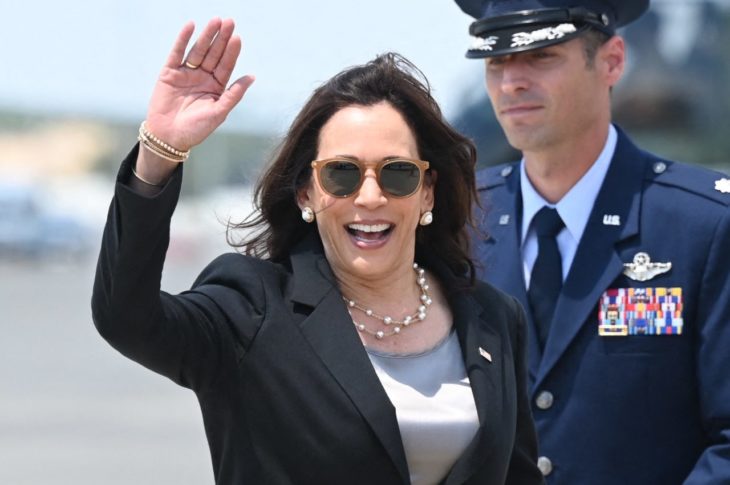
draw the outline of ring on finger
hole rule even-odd
[[[184,63],[184,66],[190,69],[194,70],[199,68],[200,67],[199,63],[198,65],[194,64],[189,61],[186,60]]]

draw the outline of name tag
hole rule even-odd
[[[598,332],[600,336],[657,335],[681,335],[683,327],[683,304],[681,287],[660,287],[656,288],[618,288],[608,289],[600,298],[598,321]]]

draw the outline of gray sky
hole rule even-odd
[[[481,91],[481,63],[465,59],[463,55],[468,44],[467,29],[471,19],[460,11],[453,2],[445,0],[378,0],[334,2],[330,0],[195,0],[0,0],[0,56],[3,66],[0,76],[0,108],[21,108],[36,111],[50,110],[63,113],[86,113],[141,119],[145,113],[147,101],[158,72],[178,31],[187,20],[195,20],[198,31],[211,16],[233,17],[244,42],[244,49],[235,74],[255,73],[257,81],[226,124],[229,129],[284,130],[314,88],[344,67],[365,62],[381,52],[395,50],[410,58],[428,77],[445,112],[455,109],[469,85]]]

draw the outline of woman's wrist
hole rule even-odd
[[[179,162],[173,162],[149,150],[144,149],[143,143],[140,143],[137,158],[132,168],[133,175],[140,181],[149,186],[163,186],[168,181],[172,174],[179,164]]]
[[[140,143],[140,147],[168,161],[178,163],[184,162],[190,156],[190,149],[182,150],[174,147],[154,134],[148,127],[146,121],[143,121],[139,128],[138,135],[138,139]]]

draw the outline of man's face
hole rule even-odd
[[[486,80],[488,93],[496,115],[511,145],[524,152],[538,152],[571,143],[585,133],[610,120],[609,89],[614,77],[607,76],[603,50],[605,45],[600,48],[592,65],[588,65],[582,39],[573,40],[544,48],[515,54],[486,59]]]

